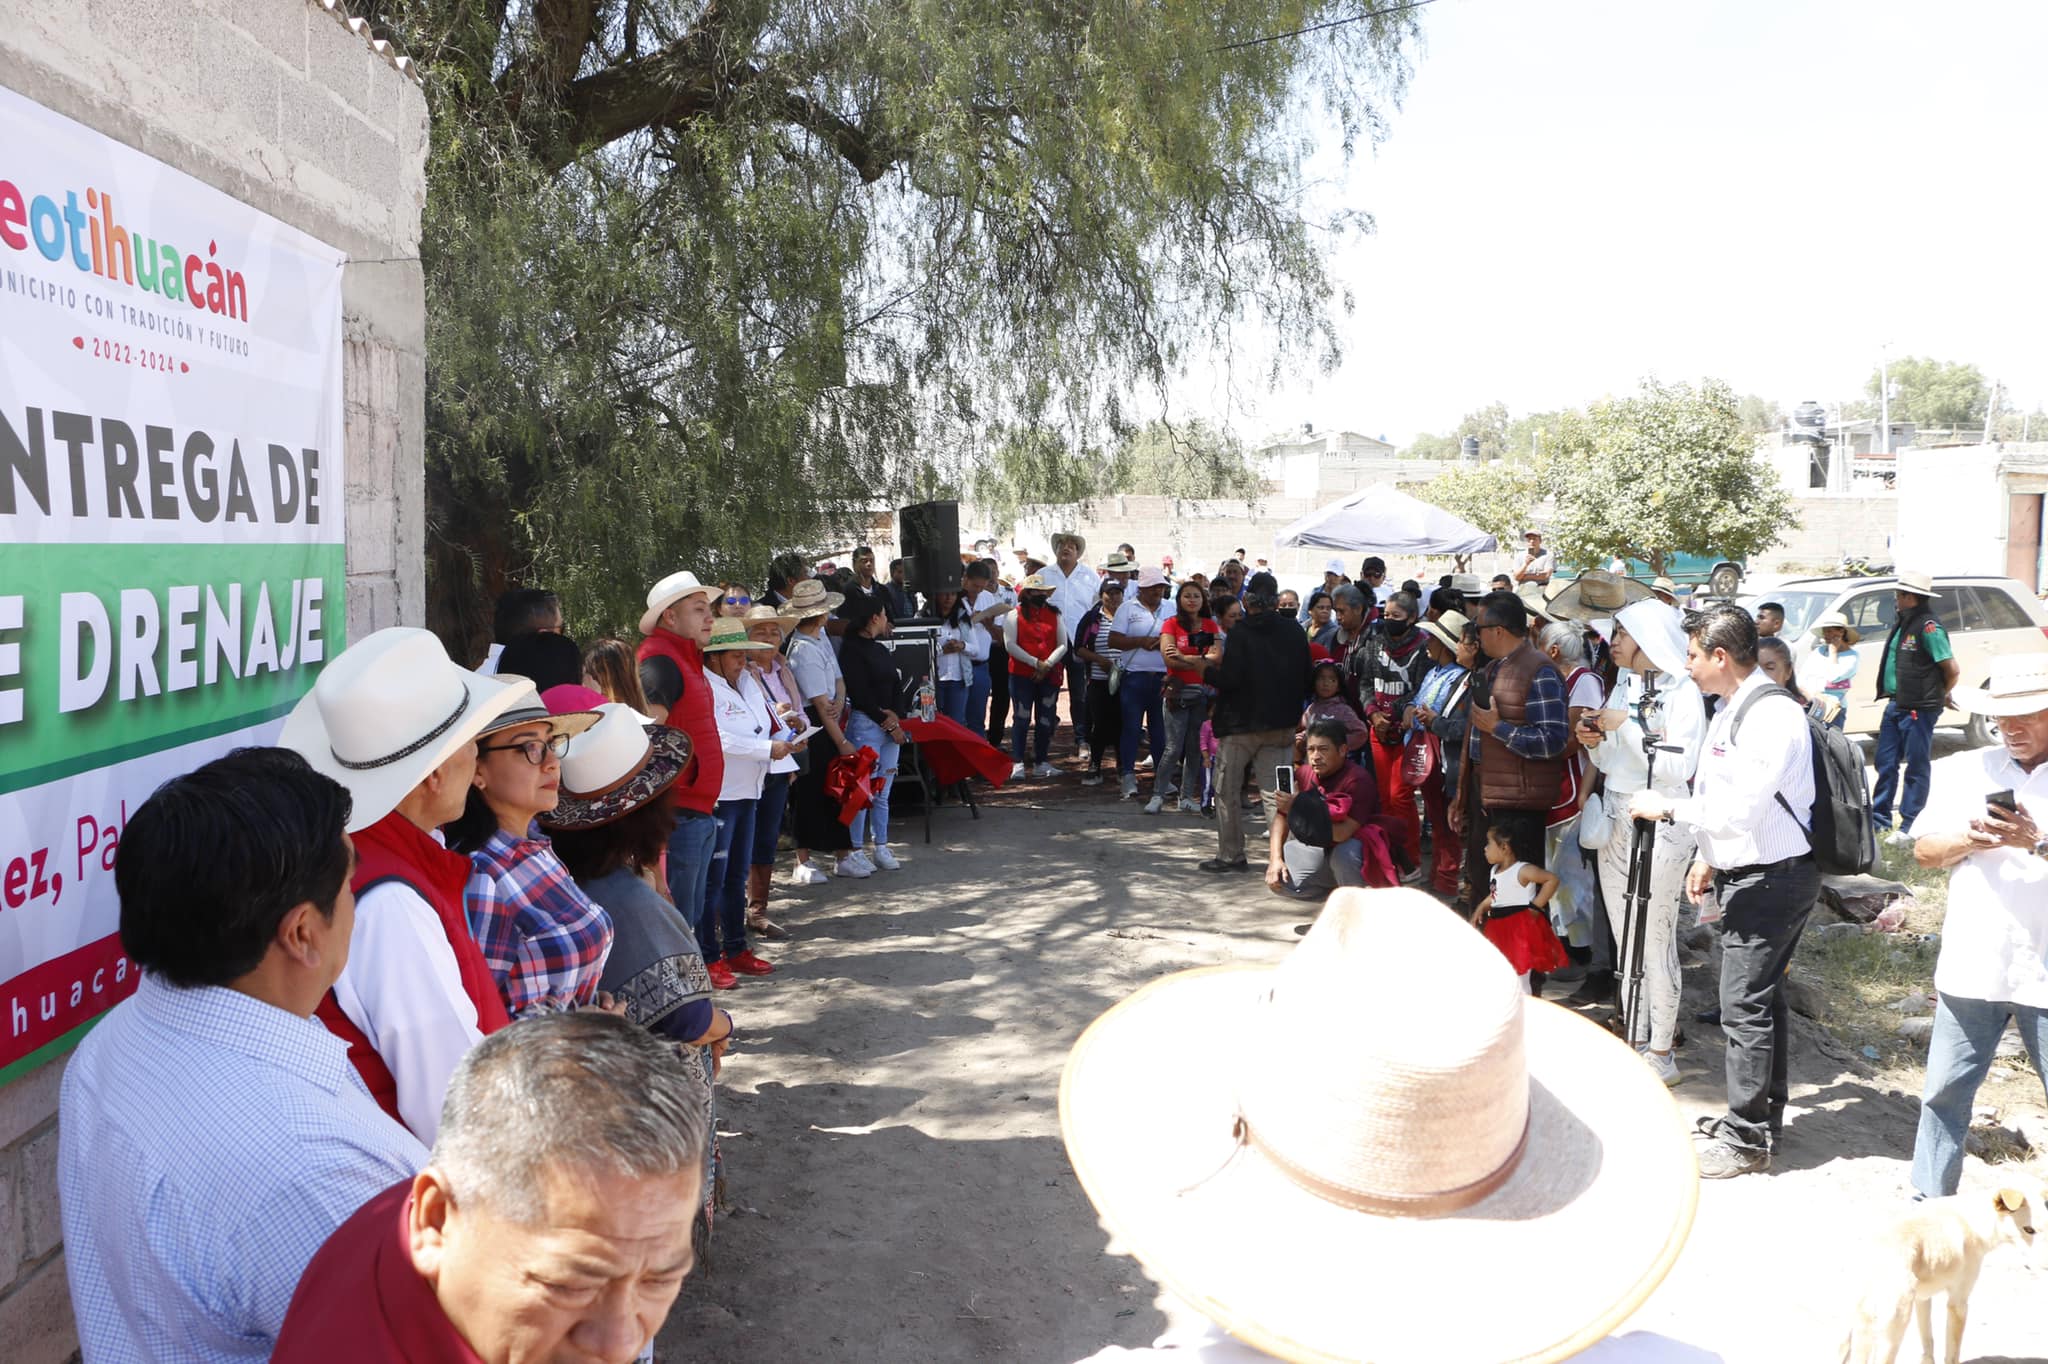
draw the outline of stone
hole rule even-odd
[[[57,1177],[58,1132],[54,1123],[27,1143],[22,1151],[20,1202],[24,1205],[25,1252],[29,1259],[40,1258],[58,1247],[63,1239]]]
[[[1821,925],[1814,933],[1823,941],[1834,941],[1862,936],[1864,931],[1863,924],[1843,921]]]
[[[1914,991],[1886,1006],[1891,1010],[1911,1017],[1932,1013],[1932,1001],[1922,992]]]
[[[1826,1015],[1826,1003],[1824,995],[1807,981],[1793,975],[1786,978],[1782,987],[1788,1006],[1795,1012],[1807,1018],[1820,1019]]]
[[[42,1066],[0,1088],[0,1151],[12,1145],[56,1114],[63,1072],[69,1059],[68,1055]]]
[[[1901,1019],[1895,1031],[1901,1039],[1915,1041],[1924,1039],[1931,1035],[1934,1020],[1930,1017],[1908,1017]]]
[[[77,1358],[78,1344],[69,1295],[64,1257],[56,1254],[17,1283],[0,1302],[0,1341],[6,1342],[5,1355],[10,1364],[65,1364]]]
[[[11,1278],[23,1258],[22,1219],[19,1197],[19,1165],[10,1154],[0,1154],[0,1284]]]
[[[214,0],[214,8],[229,22],[254,39],[296,74],[303,74],[307,63],[307,7],[302,4],[237,3],[232,0]]]

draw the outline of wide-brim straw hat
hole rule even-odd
[[[623,703],[606,703],[596,724],[572,741],[562,761],[557,807],[539,817],[542,825],[550,829],[577,830],[599,827],[624,817],[666,792],[688,765],[693,751],[689,736],[667,726],[647,721]]]
[[[1156,1281],[1245,1343],[1283,1360],[1459,1364],[1562,1360],[1606,1336],[1647,1298],[1677,1260],[1694,1218],[1699,1177],[1688,1131],[1668,1091],[1628,1045],[1574,1012],[1526,996],[1506,958],[1467,924],[1420,891],[1338,890],[1300,945],[1276,968],[1225,965],[1154,980],[1095,1021],[1074,1046],[1061,1083],[1061,1128],[1073,1167],[1116,1245],[1134,1255]],[[1375,966],[1387,960],[1431,961],[1431,970],[1390,977]]]
[[[806,579],[794,585],[783,612],[791,618],[800,620],[831,613],[844,603],[844,594],[828,590],[822,582],[816,579]]]
[[[353,800],[347,831],[354,834],[383,818],[462,746],[472,742],[510,708],[536,696],[528,679],[481,676],[452,662],[438,638],[422,628],[392,627],[368,635],[332,659],[286,719],[278,743],[299,753],[312,767],[348,789]]]
[[[1547,610],[1556,618],[1584,622],[1616,615],[1622,608],[1635,602],[1652,599],[1653,595],[1648,587],[1634,580],[1599,569],[1590,569],[1565,584],[1550,598]]]
[[[1896,574],[1895,584],[1896,590],[1907,592],[1927,599],[1937,599],[1942,595],[1935,591],[1932,574],[1922,571],[1903,571]]]
[[[1119,551],[1115,551],[1108,556],[1103,565],[1103,572],[1119,572],[1128,573],[1136,570],[1138,565]]]
[[[1957,707],[1970,713],[1994,717],[2028,715],[2048,710],[2048,653],[2032,653],[1994,657],[1990,663],[1986,686],[1959,686],[1953,689],[1953,701]]]
[[[1031,591],[1037,591],[1050,592],[1054,590],[1052,585],[1045,579],[1041,573],[1034,572],[1018,583],[1016,590],[1020,592]]]
[[[693,572],[685,570],[667,575],[650,588],[645,599],[645,609],[639,621],[640,632],[643,636],[652,634],[657,626],[661,615],[669,606],[692,595],[703,595],[708,598],[719,596],[723,589],[717,584],[700,583]]]
[[[1861,641],[1862,634],[1849,620],[1845,613],[1838,610],[1831,610],[1823,613],[1814,620],[1809,628],[1811,635],[1820,639],[1824,630],[1831,627],[1843,629],[1846,633],[1847,644],[1853,645]]]
[[[1446,611],[1435,621],[1425,620],[1420,622],[1418,627],[1455,653],[1469,618],[1456,611]]]
[[[1515,594],[1522,602],[1532,616],[1546,621],[1552,619],[1553,614],[1542,586],[1533,582],[1524,582],[1517,587]]]
[[[1667,576],[1660,575],[1654,579],[1651,588],[1653,595],[1660,593],[1669,595],[1675,599],[1678,591],[1678,585]]]
[[[1452,573],[1451,590],[1466,597],[1476,597],[1484,595],[1485,591],[1477,574],[1471,573]]]
[[[771,621],[780,624],[788,624],[796,618],[790,611],[787,605],[780,608],[763,603],[752,606],[740,617],[748,626]]]
[[[724,617],[713,621],[708,640],[702,647],[703,653],[734,651],[770,651],[774,646],[752,639],[747,629],[747,621],[736,617]]]

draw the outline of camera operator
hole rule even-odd
[[[1808,837],[1815,795],[1811,743],[1803,707],[1786,693],[1759,695],[1775,685],[1757,667],[1757,632],[1753,619],[1738,607],[1723,604],[1687,618],[1687,672],[1702,692],[1724,698],[1707,731],[1693,795],[1677,800],[1656,791],[1639,791],[1629,808],[1636,818],[1670,820],[1692,827],[1699,850],[1685,878],[1686,893],[1697,903],[1713,889],[1723,906],[1720,998],[1726,1047],[1727,1113],[1699,1121],[1701,1177],[1722,1178],[1769,1169],[1772,1138],[1781,1127],[1789,1090],[1789,1015],[1783,984],[1785,971],[1819,891],[1820,875]]]
[[[1963,709],[1998,720],[2001,744],[1945,757],[1933,764],[1929,803],[1921,814],[1914,854],[1921,867],[1952,869],[1939,958],[1934,977],[1937,999],[1912,1167],[1912,1185],[1924,1198],[1944,1197],[1957,1191],[1974,1098],[1992,1063],[2009,1018],[2015,1022],[2043,1085],[2048,1089],[2048,838],[2048,685],[2048,653],[1994,658],[1987,687],[1957,687],[1954,700]]]

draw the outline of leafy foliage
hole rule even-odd
[[[1951,429],[1984,423],[1990,390],[1977,365],[1910,356],[1891,362],[1887,369],[1896,394],[1889,407],[1892,421],[1910,421],[1926,428]],[[1874,369],[1864,388],[1871,401],[1862,415],[1878,416],[1884,368]]]
[[[1009,0],[967,6],[930,0],[345,0],[421,66],[433,116],[423,254],[429,321],[428,459],[431,623],[472,648],[484,601],[512,579],[555,586],[580,634],[626,622],[645,582],[675,567],[754,580],[773,549],[816,543],[908,495],[971,484],[976,469],[1021,457],[1023,472],[1044,471],[1048,435],[1079,465],[1125,433],[1120,397],[1140,384],[1161,391],[1191,353],[1227,353],[1247,321],[1289,342],[1275,366],[1335,361],[1340,298],[1323,269],[1327,252],[1367,221],[1353,210],[1311,216],[1303,113],[1337,129],[1345,149],[1379,137],[1404,80],[1414,16],[1322,0],[1242,0],[1228,5],[1080,6]]]
[[[1132,434],[1119,447],[1106,472],[1103,492],[1199,499],[1239,496],[1254,501],[1262,488],[1262,478],[1248,461],[1243,443],[1229,431],[1200,418],[1178,425],[1156,419]]]
[[[1777,543],[1797,519],[1769,464],[1757,457],[1754,437],[1744,430],[1738,399],[1726,384],[1708,379],[1697,387],[1646,380],[1633,397],[1605,400],[1563,421],[1558,447],[1544,467],[1556,503],[1551,540],[1561,560],[1596,564],[1616,555],[1645,561],[1661,572],[1669,555],[1682,553],[1749,558]]]
[[[1455,470],[1433,480],[1404,489],[1448,511],[1499,539],[1504,546],[1512,545],[1530,523],[1531,513],[1546,491],[1534,464],[1502,461]]]

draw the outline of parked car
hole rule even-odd
[[[1875,695],[1885,642],[1896,619],[1896,580],[1887,576],[1792,579],[1767,593],[1744,597],[1740,603],[1750,609],[1766,599],[1782,604],[1786,615],[1782,635],[1803,654],[1814,619],[1829,610],[1840,610],[1860,632],[1858,675],[1851,689],[1846,730],[1854,734],[1874,734],[1880,726],[1883,707]],[[1948,631],[1963,685],[1983,685],[1988,676],[1990,659],[2002,654],[2041,651],[2048,646],[2048,609],[2017,581],[2000,576],[1935,576],[1935,613]],[[1983,745],[1996,741],[1995,725],[1984,717],[1949,710],[1938,723],[1965,726],[1970,744]]]
[[[1717,598],[1735,598],[1747,571],[1742,561],[1723,556],[1680,554],[1667,555],[1662,573],[1679,587],[1706,588],[1705,595]],[[1661,575],[1644,560],[1626,560],[1626,575],[1648,585]],[[1558,578],[1575,578],[1585,566],[1560,567]]]

